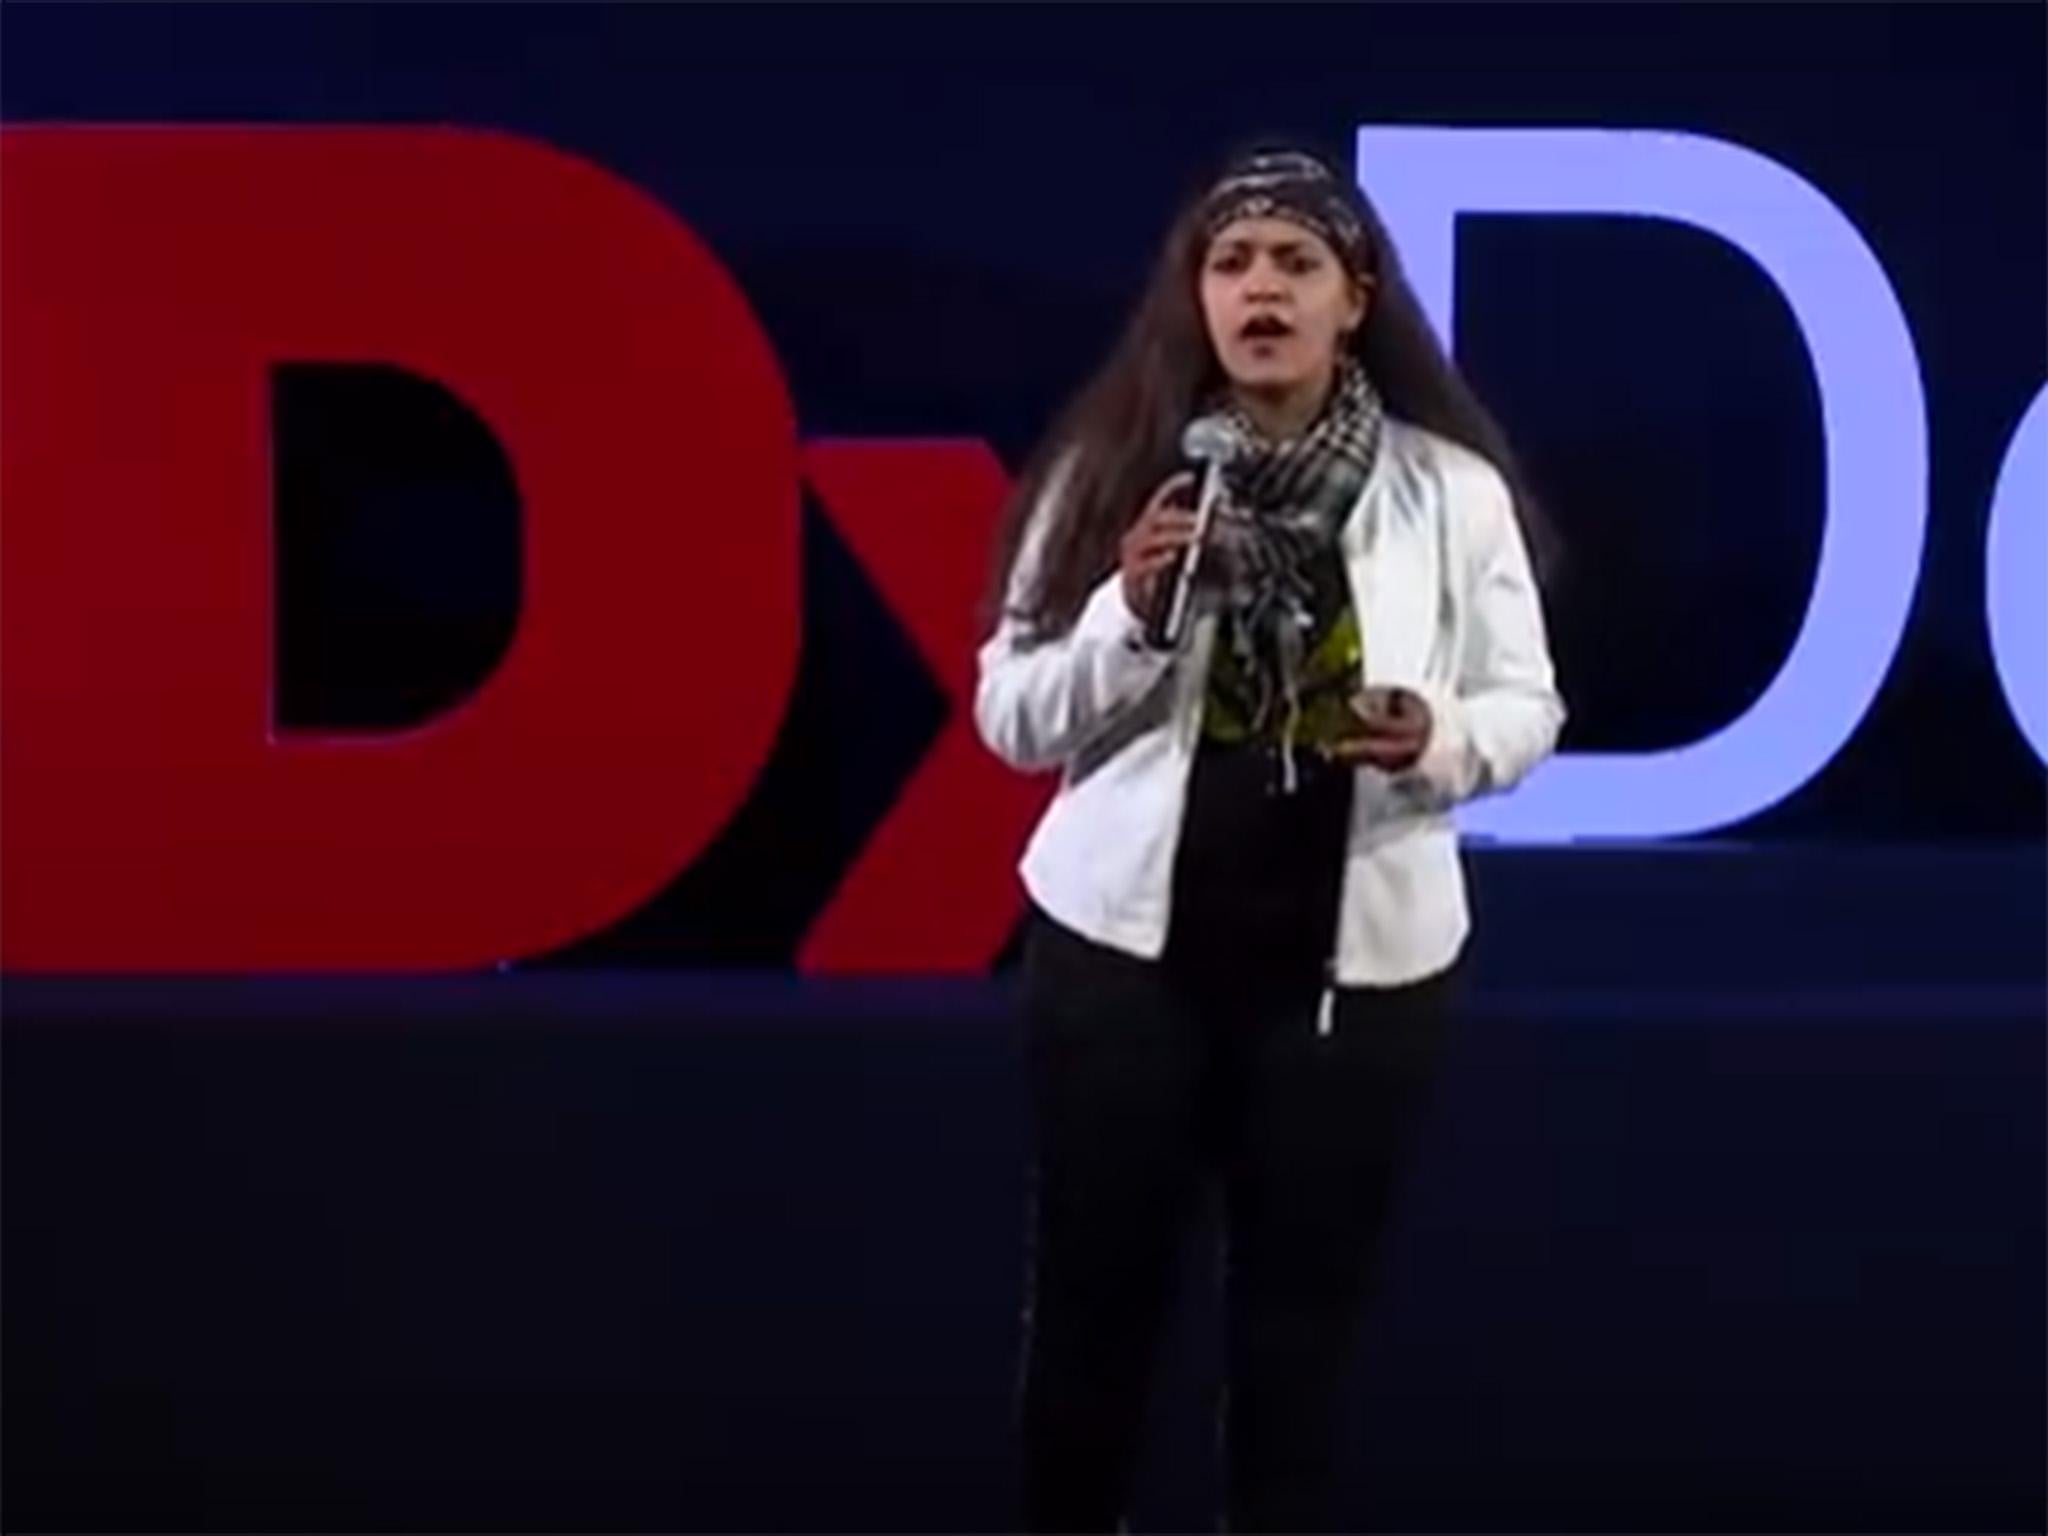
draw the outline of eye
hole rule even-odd
[[[1292,253],[1283,263],[1285,269],[1290,275],[1305,276],[1319,269],[1322,263],[1313,253]]]
[[[1230,248],[1212,254],[1208,265],[1210,271],[1220,273],[1230,273],[1242,270],[1245,264],[1244,254],[1240,249]]]

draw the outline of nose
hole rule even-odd
[[[1245,293],[1247,300],[1255,303],[1277,301],[1286,295],[1285,278],[1277,263],[1263,256],[1254,261],[1248,272]]]

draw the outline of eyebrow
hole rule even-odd
[[[1306,252],[1314,254],[1314,247],[1310,240],[1302,238],[1287,238],[1266,242],[1243,237],[1218,241],[1211,252],[1265,249],[1277,255],[1286,255]]]

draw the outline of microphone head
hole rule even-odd
[[[1179,442],[1184,458],[1225,465],[1238,457],[1246,445],[1241,434],[1228,418],[1219,413],[1195,418],[1184,429]]]

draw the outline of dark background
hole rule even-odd
[[[1892,675],[1856,736],[1817,780],[1745,825],[1655,848],[1476,855],[1477,996],[1417,1170],[1371,1335],[1351,1493],[1362,1520],[1386,1529],[2039,1529],[2042,1523],[2044,776],[1997,691],[1983,621],[1985,524],[2002,451],[2048,368],[2044,11],[2039,6],[1522,6],[1081,7],[8,6],[0,94],[8,121],[446,122],[506,128],[580,152],[639,184],[703,235],[748,293],[788,373],[802,435],[978,435],[1013,467],[1114,336],[1172,207],[1230,144],[1279,132],[1345,150],[1360,122],[1655,127],[1726,137],[1789,165],[1843,210],[1881,261],[1913,333],[1928,407],[1932,513],[1921,586]],[[6,1517],[17,1528],[973,1528],[1003,1524],[1026,1143],[1007,980],[824,985],[781,975],[799,938],[940,724],[945,704],[824,518],[805,510],[805,656],[776,756],[723,839],[645,910],[542,964],[445,981],[9,979],[5,989]],[[1572,557],[1548,602],[1576,750],[1683,743],[1736,716],[1769,680],[1799,622],[1820,522],[1817,402],[1790,315],[1743,257],[1697,232],[1620,220],[1476,218],[1460,225],[1459,356],[1520,443]],[[278,374],[281,714],[288,723],[376,729],[428,717],[488,671],[518,612],[517,491],[459,403],[376,372],[299,368]],[[1191,1286],[1139,1520],[1204,1523],[1209,1302]]]

